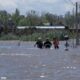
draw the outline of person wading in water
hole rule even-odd
[[[39,48],[42,49],[43,47],[43,42],[41,38],[39,37],[34,46],[35,47],[36,45],[38,49]]]
[[[50,40],[49,41],[48,37],[44,43],[44,47],[47,48],[51,48],[52,44]]]
[[[59,49],[59,40],[57,38],[53,38],[53,44],[55,49]]]

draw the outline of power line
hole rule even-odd
[[[63,1],[68,3],[68,1],[66,0]]]
[[[66,2],[74,6],[76,5],[70,0],[63,0]]]
[[[66,0],[63,0],[68,3],[70,3]]]
[[[75,5],[71,0],[67,0],[73,5]]]

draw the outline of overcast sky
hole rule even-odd
[[[27,11],[32,10],[36,10],[38,12],[49,12],[55,14],[59,14],[57,15],[61,14],[59,15],[63,14],[62,15],[66,13],[64,12],[71,11],[73,7],[73,5],[68,1],[70,0],[0,0],[0,10],[5,10],[9,12],[9,13],[13,13],[17,7],[19,9],[21,14],[26,14]],[[74,4],[76,1],[80,1],[80,0],[71,0]]]

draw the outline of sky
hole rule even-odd
[[[72,11],[72,10],[74,6],[71,4],[69,0],[0,0],[0,10],[5,10],[10,13],[14,13],[16,8],[18,8],[19,9],[21,14],[25,15],[26,13],[27,12],[31,10],[35,10],[36,11],[39,13],[46,12],[48,12],[59,15],[63,15],[68,11]],[[74,3],[72,4],[75,4],[75,2],[80,1],[80,0],[70,0]]]

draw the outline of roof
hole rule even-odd
[[[36,26],[36,28],[41,29],[64,29],[66,27],[64,26]]]
[[[29,28],[29,26],[17,26],[17,29],[22,29]]]
[[[33,28],[40,29],[65,29],[65,26],[36,26]],[[17,26],[17,29],[21,29],[30,28],[29,26]]]

